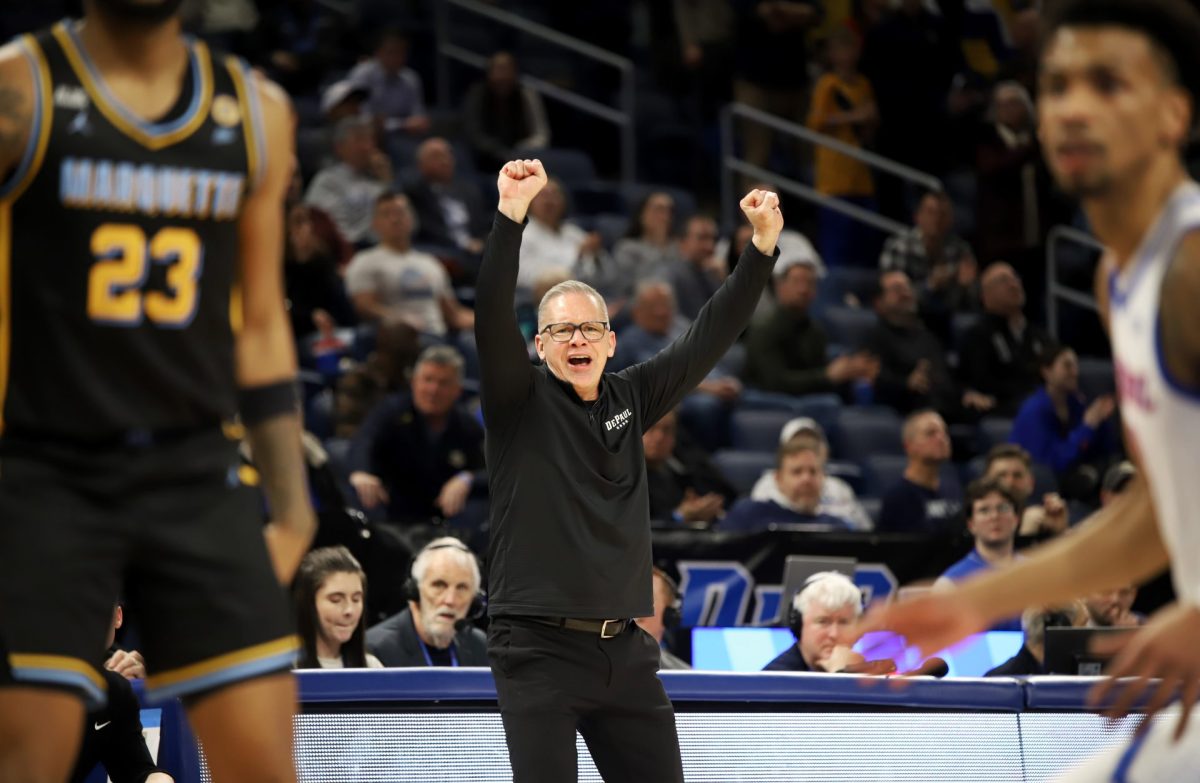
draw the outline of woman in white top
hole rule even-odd
[[[364,608],[366,579],[362,567],[344,546],[317,548],[306,555],[298,571],[294,588],[297,624],[302,646],[297,668],[382,668],[382,663],[374,656],[366,652],[364,640],[365,636]]]

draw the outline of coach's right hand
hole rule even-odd
[[[750,191],[740,202],[740,207],[753,227],[754,232],[751,241],[758,250],[765,255],[773,255],[776,247],[776,243],[784,224],[777,194],[773,192],[755,189]]]
[[[540,160],[514,160],[505,164],[500,171],[497,182],[499,197],[498,210],[514,222],[523,223],[530,203],[547,183],[547,175]]]

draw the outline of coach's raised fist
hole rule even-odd
[[[777,194],[773,192],[755,189],[750,191],[740,202],[740,206],[755,231],[751,240],[759,251],[767,255],[774,254],[776,242],[784,224]]]
[[[497,182],[499,197],[499,210],[513,221],[520,222],[524,220],[529,204],[547,183],[547,176],[541,161],[536,159],[530,160],[511,160],[501,168]]]

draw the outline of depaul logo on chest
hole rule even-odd
[[[604,426],[606,431],[610,431],[619,430],[626,426],[630,420],[632,415],[630,409],[625,409],[605,422]]]

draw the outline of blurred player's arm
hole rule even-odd
[[[297,369],[294,342],[284,304],[282,263],[283,255],[283,204],[295,161],[293,145],[294,131],[291,109],[285,94],[276,86],[260,78],[252,88],[258,90],[262,103],[265,134],[266,166],[257,188],[249,195],[240,220],[239,239],[243,309],[243,323],[236,342],[236,374],[241,393],[241,411],[253,457],[272,517],[266,531],[268,547],[277,576],[283,584],[289,583],[315,532],[315,517],[309,501],[301,440],[302,427],[295,391]]]
[[[5,182],[24,154],[28,143],[33,121],[33,75],[30,62],[22,49],[15,44],[0,47],[0,182]]]

